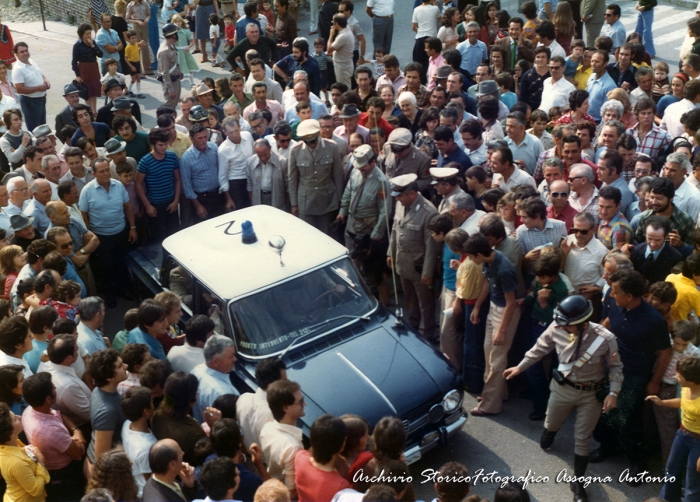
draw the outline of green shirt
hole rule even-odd
[[[241,115],[247,106],[254,102],[254,98],[251,94],[247,93],[244,92],[245,98],[243,101],[239,101],[234,94],[230,96],[229,101],[232,103],[238,103],[240,107]]]
[[[693,239],[693,234],[695,227],[695,223],[691,217],[686,213],[679,209],[674,205],[673,211],[669,219],[670,225],[672,230],[676,230],[679,234],[683,244],[688,244],[692,245]],[[654,216],[653,211],[650,209],[641,214],[634,240],[638,243],[646,242],[646,223],[650,217]]]
[[[135,136],[131,141],[127,141],[125,149],[127,156],[135,159],[137,163],[147,154],[149,153],[151,149],[148,140],[148,136],[146,132],[140,131],[136,131]],[[120,141],[126,141],[120,136],[118,135],[114,138]]]
[[[552,323],[554,310],[558,303],[568,296],[567,286],[558,276],[555,282],[547,286],[542,286],[537,280],[535,283],[534,296],[527,296],[526,301],[533,304],[532,317],[537,321],[548,323]],[[542,307],[537,299],[538,292],[543,289],[552,289],[546,307]]]

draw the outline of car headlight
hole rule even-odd
[[[445,395],[442,401],[442,405],[446,413],[451,413],[458,409],[461,405],[462,401],[462,394],[457,390],[453,389]]]

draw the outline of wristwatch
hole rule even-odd
[[[617,398],[618,397],[618,393],[616,392],[611,391],[610,390],[609,395]]]

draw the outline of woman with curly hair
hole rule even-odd
[[[125,502],[138,502],[138,489],[134,478],[132,472],[131,462],[127,455],[120,449],[113,449],[103,454],[92,467],[92,472],[86,490],[87,493],[96,488],[102,488],[107,489],[112,493],[114,501]]]
[[[184,453],[184,462],[193,463],[195,446],[198,440],[207,435],[199,424],[191,415],[191,411],[197,400],[198,380],[193,374],[180,371],[172,374],[167,378],[164,388],[164,398],[154,415],[151,422],[151,430],[158,440],[170,438],[177,442]]]
[[[594,118],[587,113],[589,108],[589,94],[586,90],[578,89],[572,92],[569,96],[569,101],[570,111],[563,115],[556,121],[555,125],[568,124],[578,124],[579,122],[586,121],[595,122]]]
[[[3,298],[8,299],[10,298],[10,293],[20,270],[27,262],[26,254],[20,246],[16,245],[12,245],[4,247],[0,251],[0,270],[5,277],[6,275]]]

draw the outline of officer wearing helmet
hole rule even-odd
[[[158,71],[162,77],[158,77],[162,84],[163,88],[164,105],[168,106],[175,109],[180,98],[181,87],[180,82],[182,75],[179,65],[177,51],[174,44],[178,39],[178,32],[179,28],[173,24],[169,23],[164,26],[162,31],[164,39],[159,48],[157,55],[158,67]]]
[[[540,447],[545,450],[550,448],[558,431],[574,407],[578,407],[575,425],[575,442],[574,473],[576,480],[571,485],[575,502],[584,502],[588,500],[583,480],[590,454],[590,441],[601,412],[605,413],[617,407],[617,397],[623,382],[622,365],[615,336],[601,325],[588,321],[593,311],[592,303],[578,294],[562,300],[555,310],[553,322],[538,339],[534,347],[526,353],[519,365],[505,370],[504,375],[505,379],[512,379],[555,349],[560,363],[553,373],[544,431],[540,440]],[[609,392],[605,385],[606,375],[609,381]]]
[[[201,105],[196,105],[191,108],[189,114],[189,120],[193,126],[195,124],[200,124],[209,131],[208,141],[213,142],[219,147],[224,140],[224,137],[222,133],[208,127],[209,112]]]

